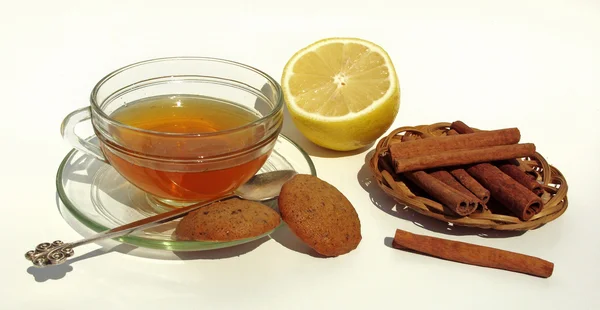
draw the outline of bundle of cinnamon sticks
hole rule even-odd
[[[542,210],[543,203],[540,197],[545,191],[535,178],[522,170],[515,159],[534,156],[536,149],[533,143],[520,143],[520,131],[516,128],[485,131],[475,131],[460,120],[453,123],[445,136],[422,138],[405,135],[401,142],[392,143],[388,150],[396,173],[401,174],[435,199],[459,216],[466,216],[478,210],[487,210],[487,205],[491,199],[507,211],[526,222]]]

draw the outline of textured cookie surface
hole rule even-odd
[[[278,202],[282,218],[296,235],[309,246],[319,253],[326,256],[336,256],[348,253],[356,248],[362,239],[360,222],[357,214],[353,206],[343,194],[332,185],[316,177],[308,175],[297,175],[283,186]]]
[[[188,214],[180,221],[175,231],[175,235],[178,240],[215,241],[230,241],[254,237],[268,232],[274,229],[279,225],[281,220],[279,215],[276,211],[261,203],[234,198],[209,205]]]

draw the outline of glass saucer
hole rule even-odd
[[[155,209],[147,202],[145,193],[128,182],[111,166],[88,155],[78,150],[71,150],[61,164],[57,173],[56,184],[59,197],[66,207],[79,222],[97,232],[109,229],[156,214]],[[261,238],[272,233],[272,231],[257,237],[227,242],[176,241],[172,235],[178,221],[174,221],[149,229],[115,239],[121,242],[141,247],[174,251],[195,251],[208,250],[229,247],[253,241]],[[316,170],[310,157],[296,144],[284,135],[280,135],[269,158],[258,173],[273,171],[293,169],[299,173],[316,175]],[[277,199],[264,203],[277,209]]]

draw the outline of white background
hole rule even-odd
[[[598,199],[600,164],[600,1],[546,1],[346,1],[68,1],[3,1],[0,7],[0,132],[2,173],[0,177],[3,246],[0,264],[3,286],[0,292],[0,309],[163,309],[182,306],[195,309],[508,309],[600,309],[600,210]],[[355,252],[337,258],[323,259],[290,249],[273,240],[241,249],[164,260],[126,253],[128,248],[98,250],[98,245],[85,246],[76,253],[94,256],[57,269],[33,270],[21,255],[38,243],[58,239],[70,241],[81,237],[57,212],[54,179],[60,161],[71,148],[59,135],[59,123],[68,112],[87,105],[90,90],[103,75],[121,66],[149,58],[180,55],[214,56],[239,61],[260,68],[279,80],[286,61],[297,50],[314,41],[329,36],[354,36],[374,41],[389,52],[398,70],[402,93],[400,112],[394,127],[460,119],[477,128],[520,127],[524,142],[534,142],[541,153],[565,174],[569,183],[569,209],[561,218],[539,229],[521,235],[499,234],[466,229],[448,229],[442,224],[400,209],[396,217],[379,209],[372,200],[390,209],[394,204],[369,183],[369,170],[362,165],[369,149],[341,155],[311,145],[287,123],[285,131],[311,154],[321,178],[337,186],[354,203],[363,225],[363,241]],[[555,274],[548,279],[458,264],[388,248],[385,237],[392,237],[396,228],[540,256],[555,263]]]

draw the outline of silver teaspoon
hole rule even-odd
[[[236,197],[243,199],[255,201],[266,201],[274,198],[278,196],[283,185],[297,173],[292,170],[282,170],[258,174],[256,175],[247,182],[232,193],[204,202],[195,204],[159,214],[133,222],[108,230],[102,232],[84,239],[70,243],[65,243],[59,240],[49,243],[48,242],[39,244],[34,250],[29,251],[25,254],[25,258],[30,261],[37,267],[42,267],[61,264],[74,255],[73,248],[100,240],[118,237],[129,234],[133,232],[151,228],[184,216],[189,213],[202,207],[212,203]]]

